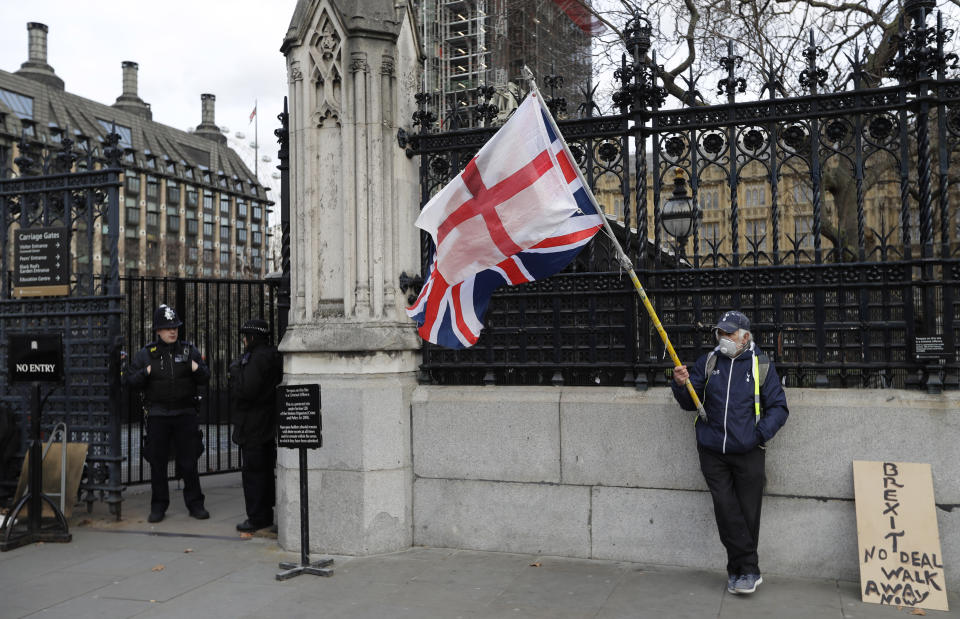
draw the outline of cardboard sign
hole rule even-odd
[[[69,294],[70,275],[69,232],[64,226],[57,228],[27,228],[16,231],[14,237],[15,256],[13,278],[13,297],[50,296],[61,296]]]
[[[300,385],[282,385],[277,387],[277,408],[279,413],[278,428],[278,446],[286,448],[317,448],[322,447],[320,396],[320,389],[318,384],[302,384]]]
[[[62,334],[9,334],[8,339],[8,377],[10,382],[62,382],[64,373]]]
[[[948,611],[946,585],[935,508],[931,469],[930,464],[920,463],[854,461],[853,465],[862,601],[881,604]]]

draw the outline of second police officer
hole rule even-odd
[[[236,527],[240,532],[251,532],[273,525],[275,497],[276,429],[276,416],[275,389],[283,378],[282,357],[275,347],[269,343],[270,330],[267,322],[262,319],[250,319],[240,329],[244,347],[243,355],[231,364],[229,369],[230,389],[235,413],[233,439],[241,448],[242,462],[242,479],[247,519]]]
[[[162,304],[154,312],[153,325],[157,338],[136,353],[125,376],[125,382],[129,387],[141,390],[149,444],[147,456],[151,469],[151,509],[148,519],[151,523],[163,520],[170,501],[167,477],[170,449],[174,450],[177,469],[183,480],[183,499],[190,515],[198,519],[209,519],[200,485],[197,463],[201,449],[197,409],[198,386],[208,384],[210,372],[198,349],[192,344],[179,339],[179,327],[183,324],[172,307]]]

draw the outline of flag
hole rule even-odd
[[[602,33],[605,29],[605,25],[585,4],[583,0],[552,0],[583,32],[589,35],[597,35]]]
[[[563,171],[567,189],[574,198],[577,210],[563,220],[546,238],[492,266],[451,285],[437,268],[437,259],[433,260],[420,293],[413,305],[407,309],[407,314],[419,324],[418,331],[423,339],[448,348],[461,349],[475,345],[483,328],[483,319],[493,292],[502,285],[516,285],[545,278],[557,273],[567,266],[603,225],[602,216],[577,167],[551,117],[541,107],[540,112],[547,131],[551,146]]]
[[[257,105],[255,102],[255,106],[250,114],[248,124],[253,121],[256,115],[257,111]]]
[[[425,205],[415,225],[431,234],[436,248],[436,268],[447,282],[460,282],[542,241],[559,225],[577,211],[578,206],[568,184],[567,172],[556,155],[565,150],[562,141],[552,140],[546,126],[552,122],[538,93],[531,93],[505,124],[480,150],[460,174],[456,176]]]

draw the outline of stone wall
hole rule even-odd
[[[628,388],[527,388],[419,386],[412,397],[413,493],[414,545],[572,556],[723,570],[726,558],[715,529],[710,498],[698,468],[692,414],[679,409],[666,387],[641,393]],[[786,425],[768,446],[766,493],[760,543],[761,570],[788,575],[859,579],[852,460],[927,462],[932,465],[939,528],[948,588],[960,589],[960,464],[956,442],[960,425],[960,393],[935,396],[896,390],[823,390],[789,389],[787,393],[791,414]]]

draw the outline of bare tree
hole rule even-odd
[[[858,78],[863,89],[896,83],[892,70],[898,47],[898,34],[904,22],[909,28],[910,16],[904,14],[903,2],[895,0],[687,0],[596,0],[584,3],[609,29],[597,39],[594,52],[595,72],[608,76],[626,52],[625,25],[639,13],[653,24],[652,43],[644,62],[662,67],[657,74],[668,94],[680,101],[689,102],[688,81],[692,77],[700,86],[692,103],[697,106],[717,102],[718,89],[703,86],[720,76],[718,60],[727,56],[732,41],[734,54],[743,58],[738,70],[749,92],[759,97],[768,88],[776,88],[780,96],[798,95],[811,86],[821,92],[847,89],[854,63],[859,66]],[[857,244],[857,194],[851,168],[837,165],[825,169],[822,188],[833,197],[833,208],[824,211],[822,233],[843,253]],[[917,4],[942,11],[946,28],[956,25],[960,11],[960,0],[922,0]],[[865,183],[869,186],[891,175],[889,163],[870,166]],[[817,51],[813,71],[805,51],[811,47]],[[601,80],[607,96],[618,87],[609,80]],[[951,177],[950,186],[959,180]]]

